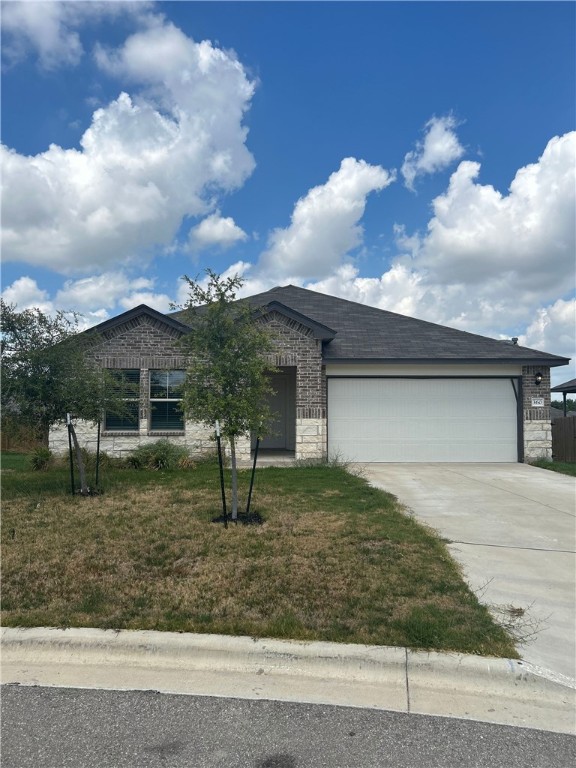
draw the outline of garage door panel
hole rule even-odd
[[[509,379],[389,379],[335,378],[328,381],[328,436],[330,453],[352,461],[517,461],[517,423],[515,394]]]

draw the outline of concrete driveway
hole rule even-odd
[[[411,510],[417,519],[438,531],[448,541],[451,554],[461,564],[465,578],[482,603],[502,609],[524,609],[526,614],[520,619],[529,633],[532,626],[538,630],[534,638],[517,646],[524,660],[555,673],[576,679],[576,567],[575,544],[576,522],[576,482],[574,478],[523,464],[366,464],[356,465],[371,484],[394,494]]]

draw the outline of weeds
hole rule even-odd
[[[487,603],[485,595],[493,579],[489,580],[474,592],[481,601],[486,604],[491,615],[498,625],[519,645],[525,645],[535,640],[538,634],[546,628],[549,617],[538,618],[533,615],[533,602],[524,608],[518,606]]]
[[[515,607],[511,605],[495,605],[489,606],[491,613],[499,625],[520,645],[525,645],[535,640],[540,632],[546,629],[549,616],[541,619],[535,617],[532,613],[533,603],[525,608]]]

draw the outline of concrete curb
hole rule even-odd
[[[123,689],[152,689],[165,692],[345,705],[474,719],[568,733],[576,733],[576,683],[518,660],[416,651],[401,648],[209,635],[122,630],[29,628],[3,628],[1,632],[2,654],[2,683],[11,683]]]

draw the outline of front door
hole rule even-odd
[[[274,391],[269,395],[268,404],[273,415],[270,424],[270,430],[269,434],[265,436],[261,442],[262,449],[285,450],[288,448],[288,426],[287,422],[288,416],[288,378],[286,374],[276,374],[271,377],[271,384]]]

